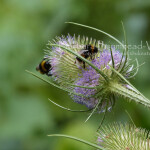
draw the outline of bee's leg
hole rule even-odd
[[[83,60],[83,66],[85,70],[85,62]]]
[[[46,74],[48,76],[52,76],[52,71],[51,73],[52,68],[53,67],[51,67]]]
[[[48,76],[52,76],[53,75],[49,72],[45,74]]]
[[[90,59],[93,60],[92,54],[90,54]]]
[[[93,60],[92,55],[90,55],[91,60]]]
[[[76,64],[77,56],[74,63],[75,64]]]

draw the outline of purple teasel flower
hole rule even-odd
[[[105,112],[111,109],[115,102],[116,95],[122,96],[131,100],[145,104],[144,101],[145,97],[138,92],[132,85],[129,85],[126,79],[135,76],[133,70],[135,70],[134,65],[130,63],[128,58],[113,46],[108,48],[103,44],[99,41],[94,40],[86,37],[80,38],[80,36],[76,37],[75,34],[73,37],[69,35],[66,37],[64,36],[58,37],[52,42],[49,41],[48,46],[48,50],[45,51],[46,55],[45,54],[45,59],[47,59],[51,65],[50,73],[55,82],[61,86],[69,91],[69,94],[74,101],[75,102],[84,105],[90,109],[96,108],[98,112]]]

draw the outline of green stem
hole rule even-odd
[[[56,137],[63,137],[75,140],[76,141],[78,141],[85,144],[100,150],[105,150],[105,149],[93,143],[86,141],[82,139],[81,139],[71,136],[59,134],[52,134],[54,135],[49,135],[47,136]]]
[[[144,95],[135,88],[126,78],[112,67],[109,65],[109,66],[113,72],[115,72],[121,80],[122,80],[129,85],[134,89],[135,92],[136,90],[136,94],[137,93],[143,97],[145,99],[147,99]],[[149,99],[148,101],[150,101]]]
[[[136,90],[135,88],[135,91],[133,87],[131,87],[131,89],[128,88],[124,85],[116,83],[110,83],[109,90],[110,88],[110,92],[111,92],[124,97],[129,99],[130,100],[134,100],[136,102],[143,104],[148,107],[150,107],[150,100],[146,99],[148,98],[143,97],[143,95],[139,94]]]

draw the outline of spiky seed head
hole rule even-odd
[[[98,136],[97,143],[102,147],[107,150],[149,150],[150,148],[150,135],[148,131],[144,129],[138,128],[133,125],[118,123],[114,123],[106,126],[102,126],[102,127],[98,132]]]

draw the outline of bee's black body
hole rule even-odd
[[[91,45],[86,45],[85,50],[88,50],[89,54],[89,56],[93,56],[92,55],[97,53],[98,52],[98,48],[90,44]]]
[[[41,62],[36,68],[37,71],[40,71],[41,74],[47,74],[45,75],[50,76],[53,74],[50,73],[51,67],[51,65],[48,61],[48,60],[43,59]]]

